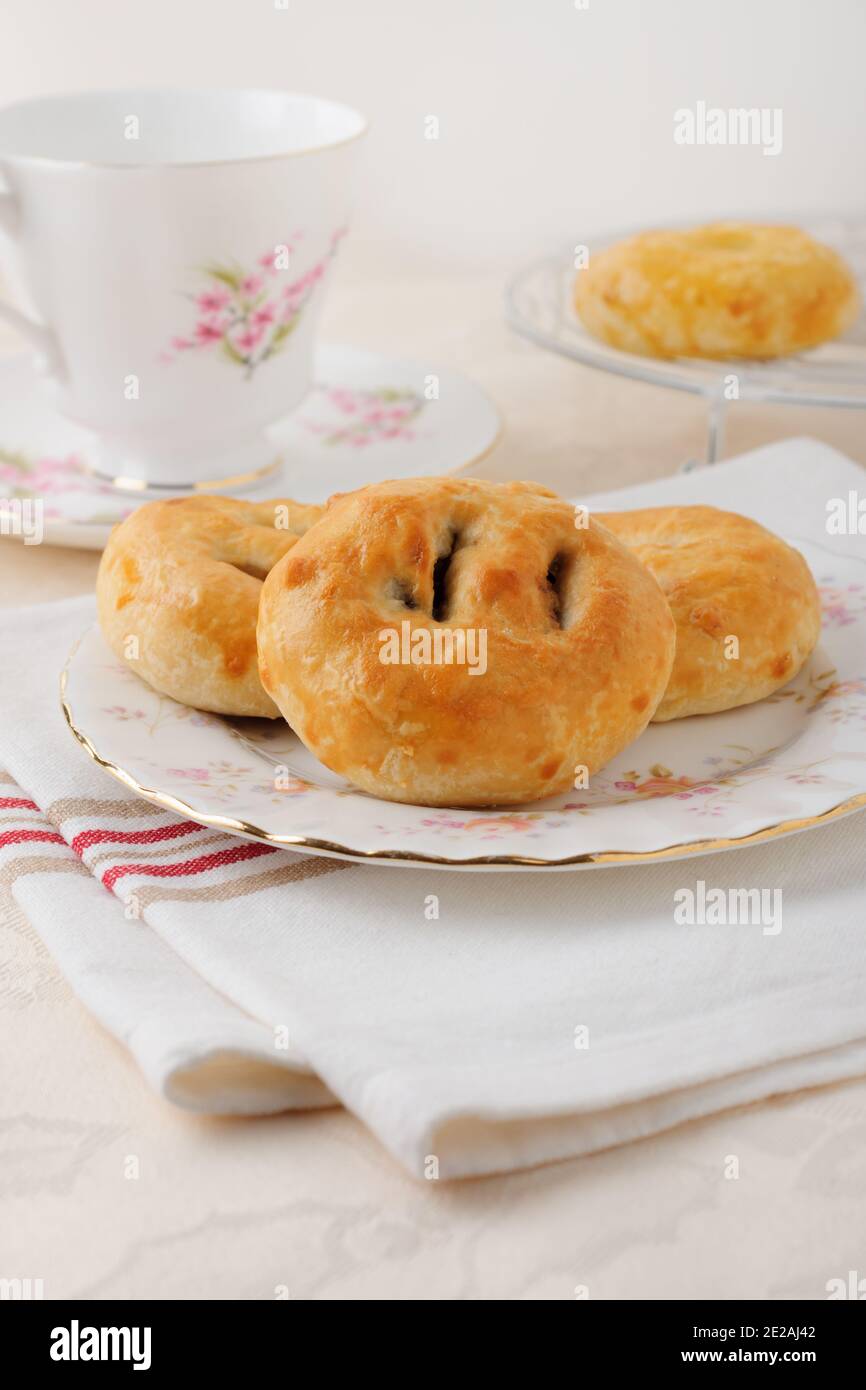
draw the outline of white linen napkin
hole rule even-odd
[[[800,836],[713,856],[578,872],[453,874],[433,869],[341,864],[248,844],[180,820],[139,800],[91,762],[71,738],[59,709],[58,676],[65,654],[93,617],[89,599],[0,615],[0,760],[15,782],[0,787],[0,871],[83,1001],[133,1051],[150,1083],[173,1102],[202,1111],[246,1113],[341,1102],[354,1111],[413,1174],[441,1179],[511,1168],[610,1146],[731,1105],[866,1073],[866,816],[857,814]],[[864,473],[843,457],[809,440],[779,444],[726,464],[597,499],[602,507],[702,501],[749,513],[787,537],[823,537],[826,500],[863,486]],[[680,926],[673,919],[674,893],[700,879],[718,888],[783,888],[782,932],[766,936],[759,926]],[[438,920],[425,912],[431,894],[438,898]],[[834,539],[862,553],[863,538]]]

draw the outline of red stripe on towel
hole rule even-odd
[[[54,843],[66,843],[62,835],[53,831],[33,829],[23,829],[0,833],[0,847],[12,844],[17,844],[30,841],[36,841]]]
[[[157,877],[189,876],[222,866],[241,862],[275,852],[277,847],[255,843],[240,843],[228,849],[214,852],[194,859],[171,864],[148,864],[135,863],[114,866],[106,871],[101,878],[105,886],[111,889],[118,879],[129,874],[138,874]]]
[[[129,844],[152,844],[194,833],[202,829],[198,823],[187,821],[177,823],[173,823],[156,828],[152,827],[143,830],[129,831],[109,829],[89,829],[76,834],[71,841],[71,848],[80,855],[88,848],[94,845],[107,842]]]

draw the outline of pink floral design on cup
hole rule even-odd
[[[300,322],[305,306],[321,281],[346,229],[340,227],[332,236],[327,253],[302,274],[284,285],[286,270],[281,258],[290,260],[303,234],[299,232],[259,258],[254,269],[246,269],[236,264],[211,264],[202,270],[208,282],[203,290],[187,296],[195,307],[196,319],[189,330],[172,338],[168,349],[159,356],[165,364],[176,362],[181,355],[205,349],[217,349],[223,359],[242,368],[248,381],[261,365],[283,349]]]

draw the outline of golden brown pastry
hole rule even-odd
[[[643,731],[665,690],[673,658],[674,624],[657,581],[618,540],[594,520],[579,530],[572,506],[536,484],[432,478],[386,482],[332,499],[321,522],[274,567],[263,587],[257,629],[262,682],[294,730],[323,763],[370,793],[395,801],[464,806],[523,803],[569,789],[580,766],[591,774]]]
[[[97,579],[97,605],[101,629],[112,651],[155,689],[187,705],[222,714],[277,717],[278,710],[263,690],[258,676],[255,631],[261,581],[321,513],[321,508],[278,499],[255,503],[218,496],[199,496],[145,503],[113,530],[102,558]]]
[[[677,628],[676,654],[668,688],[653,717],[656,722],[724,710],[760,700],[794,678],[816,645],[820,630],[820,600],[812,574],[801,554],[752,519],[706,506],[683,506],[598,514],[597,519],[617,534],[655,574],[670,604]]]
[[[843,334],[858,315],[861,300],[856,280],[843,258],[796,227],[735,222],[721,222],[682,231],[651,231],[628,238],[597,254],[575,278],[574,301],[578,315],[591,334],[624,351],[657,357],[741,358],[766,359],[797,353]]]

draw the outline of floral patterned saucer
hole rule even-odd
[[[439,475],[470,465],[490,451],[500,434],[499,413],[479,387],[457,372],[341,346],[323,346],[317,354],[315,386],[301,407],[269,431],[282,466],[254,486],[226,488],[236,495],[256,497],[289,496],[304,502],[321,502],[327,495],[395,476]],[[41,499],[46,543],[81,548],[102,549],[112,526],[142,502],[162,493],[122,491],[93,475],[89,461],[93,454],[92,435],[54,413],[28,360],[18,358],[0,366],[0,499]]]
[[[63,680],[65,714],[74,734],[91,756],[144,797],[172,810],[245,837],[332,856],[453,867],[583,867],[653,860],[737,846],[804,829],[866,805],[866,560],[831,554],[818,543],[794,539],[820,584],[824,605],[823,636],[810,662],[790,685],[762,702],[725,713],[654,725],[591,781],[591,787],[523,808],[485,811],[429,808],[385,802],[356,791],[317,762],[282,721],[228,720],[189,709],[155,693],[110,653],[97,629],[88,631],[71,654]]]

